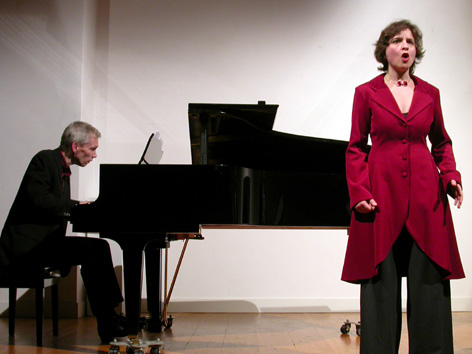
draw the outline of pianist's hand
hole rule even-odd
[[[371,200],[367,200],[359,202],[355,207],[355,210],[360,213],[367,213],[375,211],[377,207],[377,204],[375,200],[373,199],[369,199]]]

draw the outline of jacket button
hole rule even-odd
[[[402,155],[402,160],[406,161],[407,160],[407,156],[406,155]]]
[[[402,144],[407,144],[407,140],[406,139],[402,139],[401,143],[402,141]]]
[[[403,172],[402,175],[403,179],[404,178],[408,176],[408,173],[407,172]]]

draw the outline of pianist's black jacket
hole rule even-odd
[[[64,178],[64,174],[70,171],[63,161],[62,155],[59,149],[53,150],[43,150],[36,154],[31,161],[26,171],[17,194],[2,231],[0,241],[0,266],[4,267],[8,265],[18,257],[27,253],[40,243],[47,239],[65,237],[68,216],[72,207],[79,202],[70,199],[70,190],[68,178]]]

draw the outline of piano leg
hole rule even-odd
[[[137,335],[139,331],[139,323],[141,311],[142,272],[143,248],[127,248],[123,250],[123,261],[124,283],[126,322],[126,331],[128,335]]]
[[[165,233],[162,238],[151,241],[146,245],[145,252],[146,275],[147,295],[147,300],[149,316],[147,323],[147,328],[150,333],[158,333],[162,331],[162,326],[165,319],[161,318],[163,307],[162,275],[162,250],[169,247],[169,242],[165,240]]]

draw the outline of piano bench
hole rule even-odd
[[[9,288],[9,335],[14,337],[15,329],[17,288],[26,288],[35,290],[36,333],[36,339],[37,347],[42,347],[43,323],[43,312],[44,288],[51,287],[52,314],[53,326],[53,335],[58,336],[58,287],[60,280],[60,274],[54,271],[49,268],[45,268],[43,272],[36,274],[30,278],[22,277],[6,272],[0,274],[0,288]]]

